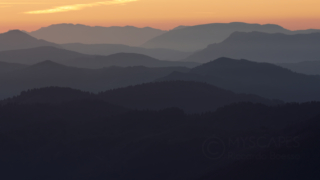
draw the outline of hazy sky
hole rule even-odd
[[[110,26],[120,26],[131,25],[141,27],[148,26],[163,29],[170,29],[179,25],[190,25],[220,22],[236,22],[261,23],[261,24],[270,23],[278,24],[290,29],[297,29],[320,28],[320,0],[0,0],[0,33],[12,29],[22,29],[30,31],[52,24],[63,23],[76,23],[89,25]]]

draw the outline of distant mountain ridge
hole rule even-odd
[[[253,32],[235,32],[223,42],[216,44],[209,45],[208,47],[200,51],[195,53],[184,60],[185,61],[202,62],[200,63],[208,62],[214,59],[222,57],[227,57],[237,59],[247,59],[260,62],[279,63],[291,62],[312,61],[320,61],[320,53],[319,49],[320,45],[320,33],[300,34],[290,35],[278,33],[270,34],[271,33]]]
[[[267,33],[273,33],[296,34],[301,34],[315,32],[320,32],[320,30],[306,30],[292,31],[285,29],[279,25],[267,24],[263,25],[257,24],[251,24],[236,22],[232,23],[216,23],[185,27],[181,29],[172,30],[150,40],[141,46],[143,47],[150,48],[168,48],[177,50],[188,51],[195,51],[200,50],[206,48],[209,44],[219,43],[223,41],[230,36],[233,32],[251,32],[255,31]]]
[[[119,27],[107,27],[95,26],[95,27],[78,24],[55,24],[50,26],[41,28],[41,29],[28,33],[37,38],[42,39],[59,44],[73,43],[96,44],[122,44],[132,46],[138,46],[151,39],[155,37],[164,33],[165,31],[148,27],[143,28],[139,28],[131,26]]]

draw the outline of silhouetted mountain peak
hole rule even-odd
[[[1,34],[0,35],[0,51],[14,50],[21,49],[25,49],[37,47],[42,46],[59,46],[56,44],[52,43],[42,40],[40,40],[31,36],[28,34],[19,30],[12,30],[5,33]]]
[[[211,63],[218,64],[231,63],[235,63],[240,61],[238,60],[225,57],[220,57],[222,58],[219,58],[211,62]]]
[[[173,29],[171,30],[176,30],[183,29],[191,26],[185,26],[181,25],[181,26],[176,27]]]
[[[57,65],[61,65],[50,60],[46,60],[44,61],[36,64],[33,66],[46,66]]]
[[[261,24],[255,23],[251,24],[242,22],[232,22],[228,24],[232,25],[236,25],[237,26],[241,25],[248,26],[246,25],[258,26],[262,26],[270,29],[274,28],[272,29],[279,29],[286,30],[286,29],[279,25],[275,24]]]
[[[23,40],[28,39],[33,40],[37,40],[37,39],[31,36],[26,33],[19,30],[11,30],[5,33],[1,34],[0,35],[0,39],[1,37],[6,39],[13,38],[19,40],[19,39]]]
[[[6,33],[9,34],[16,34],[14,35],[21,34],[27,34],[22,31],[18,29],[13,29],[15,30],[10,30]]]

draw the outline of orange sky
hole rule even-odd
[[[239,22],[258,23],[262,24],[269,23],[279,24],[289,29],[297,29],[320,28],[320,0],[0,0],[0,32],[4,32],[10,29],[21,29],[29,31],[52,24],[65,23],[76,23],[94,26],[120,26],[131,25],[139,27],[143,27],[148,26],[163,29],[170,29],[179,25],[191,25],[220,22]]]

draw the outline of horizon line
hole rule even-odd
[[[34,31],[37,31],[43,28],[47,28],[51,26],[58,25],[75,25],[73,26],[79,25],[89,27],[101,27],[105,28],[120,27],[132,27],[141,29],[148,28],[164,31],[170,31],[182,26],[189,27],[205,25],[216,24],[228,24],[237,23],[250,24],[255,25],[253,24],[262,25],[275,25],[292,31],[303,30],[319,30],[316,28],[298,29],[292,29],[286,28],[281,25],[274,23],[250,23],[238,21],[232,21],[230,22],[218,22],[208,23],[189,25],[185,25],[181,24],[176,26],[173,27],[175,28],[166,29],[158,28],[150,26],[144,26],[126,25],[113,25],[109,26],[97,25],[88,25],[84,23],[56,23],[45,26],[43,26],[39,27],[34,30],[29,31],[24,29],[18,28],[9,29],[4,31],[0,31],[0,33],[3,33],[15,30],[18,30],[30,33]]]

